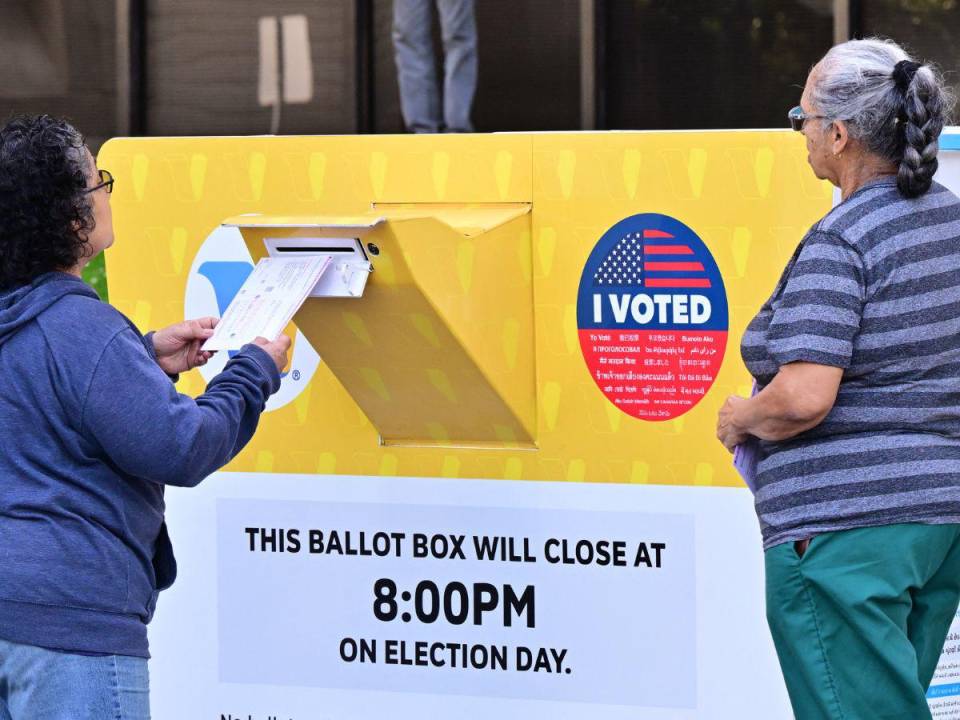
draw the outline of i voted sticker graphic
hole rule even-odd
[[[728,335],[728,306],[722,278],[714,259],[704,243],[686,224],[664,214],[648,213],[631,216],[615,224],[600,238],[587,260],[578,290],[577,316],[580,345],[590,374],[607,399],[627,414],[643,420],[660,421],[674,419],[693,408],[709,391],[722,364]]]

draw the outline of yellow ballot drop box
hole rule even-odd
[[[240,215],[223,223],[239,229],[253,258],[329,255],[334,263],[295,318],[296,325],[376,429],[382,444],[534,448],[536,433],[535,351],[530,265],[519,266],[513,261],[518,252],[530,253],[530,204],[380,204],[358,217]],[[492,291],[484,294],[469,292],[457,278],[457,255],[470,247],[472,281]],[[508,327],[516,346],[509,355],[488,341],[491,334],[497,335]]]
[[[739,339],[807,228],[830,208],[833,188],[811,175],[801,136],[786,131],[333,137],[135,138],[110,140],[97,160],[117,178],[112,200],[117,243],[106,254],[110,301],[145,331],[189,317],[221,314],[260,258],[328,254],[333,263],[293,320],[291,361],[250,442],[226,468],[190,491],[169,490],[167,520],[181,569],[178,582],[162,594],[151,630],[153,716],[161,718],[490,718],[788,718],[789,706],[764,619],[761,539],[749,494],[714,435],[717,411],[729,394],[748,394],[751,382],[739,359]],[[176,389],[197,397],[231,356],[220,352],[205,368],[182,375]]]

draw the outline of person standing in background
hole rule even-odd
[[[406,128],[413,133],[456,132],[472,132],[471,109],[477,81],[477,36],[473,0],[394,0],[392,34],[394,45],[402,112]],[[432,6],[435,2],[439,14],[444,58],[444,79],[442,112],[432,35]]]

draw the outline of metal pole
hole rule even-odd
[[[115,50],[116,88],[115,135],[125,136],[130,134],[131,106],[130,72],[131,68],[130,57],[130,0],[115,0],[116,36]]]
[[[284,45],[283,32],[283,23],[281,19],[277,17],[276,22],[276,42],[277,71],[275,77],[275,101],[272,107],[270,134],[275,135],[279,134],[284,98],[284,82],[285,62],[283,46]]]
[[[596,0],[580,0],[580,119],[581,129],[588,130],[596,129],[596,4]]]
[[[609,123],[607,112],[607,37],[609,8],[607,0],[595,0],[594,25],[595,49],[594,55],[595,69],[594,75],[595,125],[596,129],[609,129]]]
[[[851,38],[851,0],[833,0],[834,35],[833,40],[834,44],[844,43]]]
[[[355,85],[357,113],[356,118],[356,132],[361,133],[370,133],[374,131],[374,61],[373,57],[374,21],[373,0],[356,0],[355,43]]]
[[[131,135],[146,135],[147,129],[147,0],[129,0],[129,131]]]

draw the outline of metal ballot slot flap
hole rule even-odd
[[[361,298],[369,276],[373,269],[360,238],[383,220],[379,217],[367,219],[347,218],[327,219],[328,226],[324,227],[320,218],[300,218],[254,214],[235,217],[224,221],[223,226],[238,228],[246,241],[256,236],[261,241],[268,257],[315,256],[325,255],[331,257],[332,267],[322,277],[308,297],[314,298]]]
[[[331,256],[333,264],[293,320],[377,430],[384,445],[510,448],[536,448],[536,398],[530,203],[441,204],[376,204],[365,215],[290,217],[246,214],[223,222],[239,229],[254,259],[302,254]],[[477,287],[488,288],[482,295],[472,291]]]
[[[300,237],[292,238],[268,237],[263,240],[269,257],[316,256],[330,256],[332,266],[322,277],[309,296],[318,298],[327,297],[362,297],[369,275],[374,270],[358,238]]]

